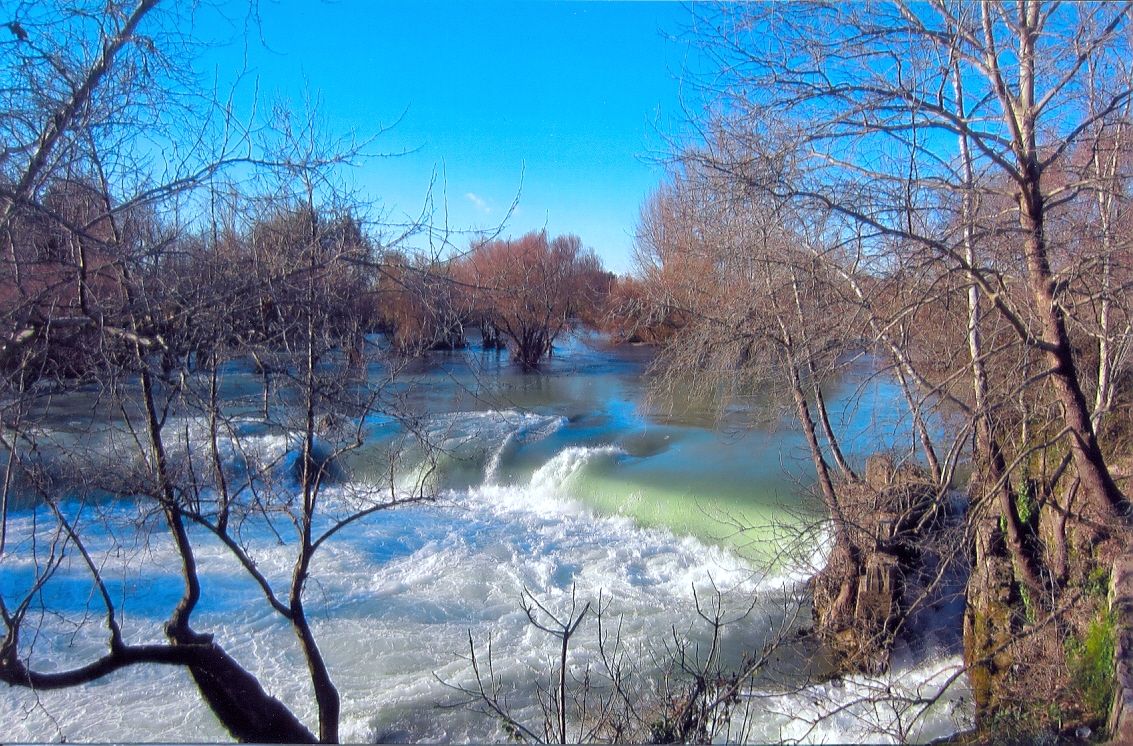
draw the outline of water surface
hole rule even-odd
[[[639,348],[611,348],[594,338],[572,338],[539,374],[519,374],[502,355],[472,351],[438,355],[410,367],[395,389],[435,447],[428,472],[437,500],[375,514],[338,535],[317,557],[307,601],[316,631],[343,699],[343,740],[500,740],[500,724],[462,707],[450,684],[470,683],[469,635],[484,655],[490,638],[496,671],[518,716],[535,726],[540,716],[532,694],[555,658],[555,641],[528,625],[521,598],[529,591],[555,611],[602,599],[607,620],[617,620],[643,690],[659,687],[657,669],[672,655],[674,639],[708,640],[695,603],[717,596],[734,617],[755,603],[753,612],[725,629],[725,661],[735,665],[774,635],[809,626],[804,580],[822,558],[824,533],[807,493],[809,470],[800,433],[762,408],[735,406],[721,415],[713,401],[651,397],[643,376],[650,352]],[[854,701],[882,690],[917,697],[956,672],[955,652],[923,646],[885,678],[810,682],[821,666],[805,637],[796,640],[745,696],[730,736],[761,742],[789,739],[877,742],[900,734],[927,737],[953,732],[966,713],[960,686],[927,715]],[[181,670],[156,667],[132,668],[73,691],[36,693],[10,688],[0,706],[5,740],[222,741],[226,737]],[[311,698],[293,637],[221,545],[197,533],[204,598],[195,625],[212,633],[277,696],[313,725]],[[139,541],[136,527],[148,525],[143,506],[122,500],[88,505],[74,500],[65,507],[80,524],[124,611],[124,631],[132,640],[159,639],[161,626],[180,595],[175,554],[161,533]],[[32,643],[36,663],[47,669],[96,655],[104,641],[96,596],[74,557],[45,591],[44,602],[67,613],[41,616],[44,633]],[[863,405],[841,410],[836,402],[870,378],[865,369],[832,394],[837,415],[849,432],[877,434],[876,423],[888,422],[886,443],[855,435],[848,441],[854,457],[909,437],[888,382],[870,381]],[[373,417],[363,423],[367,444],[341,463],[343,480],[325,490],[329,506],[384,480],[400,427],[388,417]],[[224,375],[226,397],[246,400],[238,437],[287,468],[296,444],[288,429],[262,422],[255,403],[261,379],[236,364]],[[91,403],[79,397],[57,403],[42,419],[62,448],[110,449],[113,421],[95,438],[84,425]],[[291,558],[284,525],[249,518],[244,532],[261,568],[278,589],[286,586]],[[45,524],[41,513],[27,506],[13,514],[9,532],[16,544],[0,568],[0,583],[9,596],[29,584],[35,567],[17,548]],[[597,629],[587,624],[571,654],[572,671],[596,662]],[[169,426],[195,443],[203,423],[187,414]],[[422,454],[410,450],[398,478],[423,474]]]

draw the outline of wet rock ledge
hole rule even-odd
[[[1107,726],[1111,744],[1133,744],[1133,554],[1128,553],[1116,559],[1111,576],[1110,606],[1114,616],[1115,644],[1115,691]]]

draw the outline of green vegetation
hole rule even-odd
[[[1116,641],[1116,633],[1113,613],[1103,609],[1089,624],[1082,638],[1068,638],[1066,651],[1072,691],[1079,700],[1082,709],[1081,718],[1096,728],[1105,723],[1114,694],[1115,680],[1114,656]]]

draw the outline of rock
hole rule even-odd
[[[862,482],[842,485],[839,491],[843,525],[843,545],[836,546],[826,566],[813,580],[815,630],[827,647],[839,670],[877,673],[888,667],[889,648],[904,618],[907,605],[905,580],[920,574],[925,533],[936,527],[944,512],[939,508],[938,490],[927,476],[913,466],[897,466],[890,456],[874,456],[867,461]]]
[[[1114,616],[1117,637],[1115,653],[1115,690],[1107,725],[1111,743],[1133,743],[1133,553],[1126,553],[1115,561],[1111,575],[1110,608]]]

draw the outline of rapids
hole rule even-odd
[[[555,658],[555,641],[529,625],[520,601],[526,589],[555,610],[566,610],[573,598],[605,605],[604,618],[621,623],[623,643],[646,683],[671,652],[674,637],[706,642],[706,626],[697,622],[696,601],[718,595],[733,617],[756,601],[752,613],[724,630],[725,660],[736,665],[784,625],[788,640],[809,623],[804,583],[823,555],[822,531],[813,508],[798,497],[807,478],[801,436],[786,422],[756,421],[752,410],[733,409],[718,423],[710,403],[648,399],[641,380],[646,354],[632,349],[611,350],[574,338],[539,375],[520,375],[494,354],[454,353],[417,366],[405,397],[434,441],[443,446],[427,474],[438,500],[376,513],[342,532],[316,555],[307,607],[342,698],[342,738],[350,742],[503,740],[500,724],[458,705],[462,697],[447,684],[470,684],[469,635],[483,656],[490,639],[495,669],[520,720],[538,726],[539,710],[532,696]],[[902,652],[897,667],[886,677],[816,681],[822,665],[808,644],[793,642],[743,696],[727,734],[741,740],[823,742],[925,740],[955,732],[971,717],[956,649],[930,643]],[[84,687],[51,693],[8,687],[0,699],[0,741],[215,741],[227,738],[182,670],[150,666],[127,669]],[[314,722],[312,701],[294,637],[219,543],[197,532],[203,595],[194,626],[215,633],[229,652],[310,725]],[[123,500],[63,506],[85,530],[90,552],[103,563],[130,642],[154,638],[181,592],[175,553],[162,535],[137,530],[153,520],[137,504]],[[46,669],[97,654],[105,640],[98,605],[82,567],[73,556],[43,594],[44,607],[66,609],[65,618],[42,613],[42,633],[31,643],[36,663]],[[343,461],[346,478],[324,490],[332,503],[379,482],[394,424],[375,420],[366,431],[373,442]],[[870,381],[865,406],[846,411],[842,425],[852,430],[890,420],[893,443],[909,436],[884,380]],[[250,520],[245,533],[257,542],[257,562],[276,587],[286,582],[291,554],[267,522]],[[294,439],[248,414],[239,435],[283,470],[294,461]],[[15,595],[34,578],[34,564],[11,546],[0,571],[0,588]],[[41,513],[27,506],[10,515],[9,541],[45,540]],[[572,672],[595,660],[596,631],[588,623],[570,652]],[[44,425],[59,429],[59,440],[77,448],[62,415]],[[935,694],[951,685],[928,711],[911,703]],[[191,444],[199,421],[174,424]],[[879,443],[850,438],[851,450],[862,454]],[[420,476],[411,462],[402,477],[409,481]],[[109,447],[96,437],[90,448]]]

